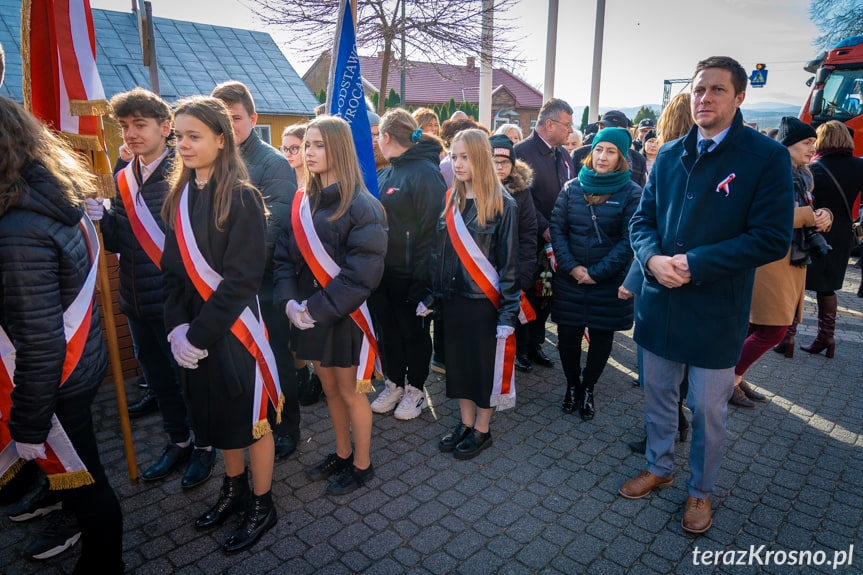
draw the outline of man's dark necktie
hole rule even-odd
[[[708,150],[715,142],[711,139],[703,139],[698,144],[698,153],[699,157],[704,154],[708,152]]]

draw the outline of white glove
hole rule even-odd
[[[96,199],[88,197],[84,199],[84,203],[87,214],[93,222],[103,219],[104,210],[104,206],[101,199]]]
[[[286,306],[286,313],[292,324],[299,329],[304,330],[314,327],[315,321],[310,315],[306,307],[307,300],[302,302],[302,304],[296,302],[296,300],[290,300]]]
[[[189,324],[182,324],[174,328],[168,336],[168,340],[171,345],[171,350],[175,360],[180,366],[189,369],[197,369],[199,360],[207,357],[208,353],[206,350],[201,350],[192,345],[187,338],[187,333],[189,329]]]
[[[16,449],[19,457],[25,460],[46,459],[45,444],[32,444],[16,442]]]
[[[497,325],[496,338],[499,339],[506,339],[515,332],[514,327],[506,325]]]
[[[431,314],[432,310],[428,308],[421,302],[419,302],[416,311],[416,315],[420,317],[425,317]]]

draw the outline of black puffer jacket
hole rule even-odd
[[[262,141],[254,129],[248,137],[238,148],[247,168],[250,182],[261,194],[267,209],[266,266],[260,296],[261,301],[269,302],[273,300],[272,290],[273,256],[276,242],[282,226],[283,219],[290,218],[291,203],[297,188],[295,173],[285,157],[272,146]]]
[[[531,195],[528,191],[533,181],[533,171],[523,160],[517,160],[509,176],[503,183],[508,192],[513,196],[518,207],[518,245],[520,286],[523,291],[529,291],[533,283],[533,273],[537,257],[537,227],[536,209]]]
[[[338,183],[321,190],[318,206],[312,205],[312,216],[317,233],[326,251],[342,270],[324,289],[319,286],[298,248],[290,216],[284,219],[274,254],[274,305],[283,311],[289,300],[308,301],[308,311],[315,321],[324,325],[333,324],[356,310],[379,284],[383,274],[387,243],[386,218],[381,204],[370,194],[357,191],[347,213],[335,220],[330,222],[339,205]]]
[[[101,227],[106,250],[119,254],[119,310],[127,316],[143,320],[161,320],[163,316],[162,275],[158,266],[150,259],[133,233],[122,198],[118,195],[111,203],[111,208],[103,217]],[[175,156],[172,149],[142,186],[141,173],[136,160],[134,173],[139,186],[138,204],[136,209],[148,209],[163,233],[166,229],[161,216],[162,207],[171,187],[166,179]]]
[[[561,192],[552,214],[551,225],[552,243],[559,270],[554,277],[552,308],[552,320],[559,324],[581,326],[602,330],[627,330],[633,325],[633,301],[617,299],[618,288],[624,280],[633,257],[629,239],[629,222],[636,210],[641,196],[641,187],[632,182],[600,204],[590,207],[587,202],[577,179],[568,182]],[[595,285],[579,284],[569,273],[578,265],[585,266]]]
[[[437,221],[444,208],[446,184],[439,168],[439,159],[443,149],[437,141],[428,139],[418,143],[391,161],[391,166],[378,171],[379,195],[380,201],[385,209],[389,228],[385,275],[400,278],[411,278],[412,282],[408,297],[418,303],[428,295],[431,283],[429,269]]]
[[[66,346],[64,334],[63,313],[80,291],[90,269],[90,257],[85,236],[79,226],[83,211],[69,203],[57,189],[57,183],[42,165],[36,163],[26,168],[23,175],[30,187],[5,214],[0,214],[0,324],[17,349],[10,426],[12,438],[19,442],[37,444],[45,442],[58,402],[87,397],[97,389],[107,367],[107,355],[101,333],[98,307],[92,306],[89,331],[81,359],[64,384],[60,386]]]
[[[515,201],[509,193],[503,191],[503,212],[484,227],[480,227],[474,202],[469,200],[462,216],[467,228],[479,248],[499,274],[499,290],[503,297],[498,313],[498,324],[515,327],[518,316],[521,290],[519,279],[518,254],[518,209]],[[437,236],[437,246],[432,257],[433,299],[427,300],[429,307],[433,302],[450,298],[454,295],[474,299],[483,299],[487,297],[461,263],[448,234],[445,217],[441,216],[438,221]]]

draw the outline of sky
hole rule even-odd
[[[663,79],[689,78],[698,60],[715,54],[735,57],[749,73],[760,63],[765,63],[769,72],[765,88],[748,90],[744,105],[771,102],[802,106],[809,91],[804,82],[811,76],[801,68],[819,52],[811,43],[819,33],[808,17],[809,0],[607,0],[606,5],[600,108],[618,108],[662,103]],[[560,0],[554,95],[577,107],[588,105],[590,98],[596,6],[595,0]],[[154,16],[265,31],[272,34],[298,73],[302,75],[312,63],[290,48],[296,39],[288,32],[258,22],[247,5],[253,0],[152,0]],[[512,21],[504,33],[523,39],[519,46],[526,63],[513,71],[542,91],[544,78],[548,9],[545,0],[520,0],[510,13]],[[93,8],[127,11],[131,10],[132,0],[90,0]],[[361,54],[373,54],[375,49],[361,50]]]

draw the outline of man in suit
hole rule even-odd
[[[745,96],[747,74],[740,64],[728,57],[712,57],[698,63],[692,82],[692,112],[696,123],[687,136],[661,147],[638,209],[630,224],[632,247],[645,272],[634,337],[644,351],[645,405],[647,436],[647,469],[621,486],[620,495],[633,500],[672,484],[675,436],[678,428],[678,388],[688,366],[689,384],[687,403],[693,414],[693,436],[689,462],[692,475],[687,484],[688,498],[682,522],[684,531],[703,534],[711,525],[711,499],[724,451],[728,402],[734,389],[734,367],[739,358],[747,330],[755,268],[785,256],[790,246],[794,205],[790,158],[786,148],[744,125],[739,107]]]
[[[536,210],[538,237],[538,258],[547,258],[545,246],[551,242],[549,222],[555,202],[564,184],[578,174],[570,157],[563,146],[572,130],[572,109],[565,101],[552,98],[545,103],[540,111],[536,126],[531,136],[515,146],[516,155],[534,170],[534,180],[530,190]],[[516,369],[527,372],[535,363],[550,368],[554,362],[543,353],[541,347],[545,340],[545,324],[550,311],[550,305],[540,305],[542,299],[532,289],[525,294],[536,312],[536,321],[516,328],[517,344]]]

